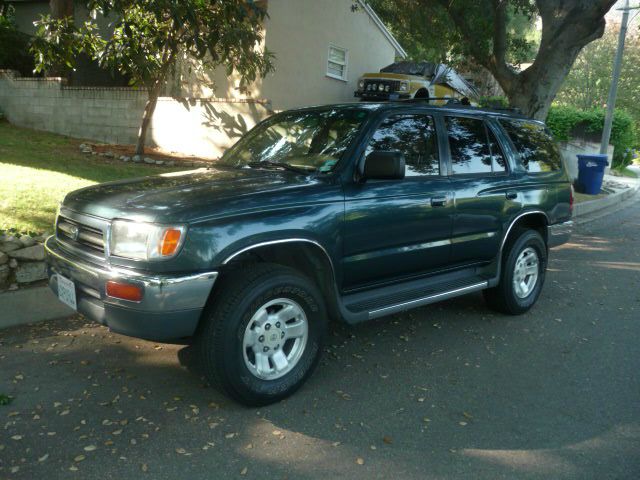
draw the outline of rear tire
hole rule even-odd
[[[540,294],[544,283],[547,261],[547,247],[540,233],[534,230],[519,230],[507,244],[503,257],[500,279],[498,286],[483,291],[484,298],[489,307],[499,312],[514,315],[522,314],[529,310],[536,302]]]
[[[196,340],[198,353],[205,377],[237,401],[248,406],[260,406],[270,404],[285,398],[295,392],[313,372],[319,360],[327,326],[327,317],[322,295],[317,288],[309,279],[290,268],[272,264],[258,264],[228,273],[204,313]]]

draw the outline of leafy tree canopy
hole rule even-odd
[[[619,28],[610,28],[602,38],[588,45],[579,55],[555,101],[560,105],[570,106],[585,110],[606,105],[611,82],[613,61],[617,47]],[[640,122],[640,90],[638,86],[640,82],[640,37],[637,32],[629,32],[626,41],[617,97],[616,106],[630,113],[639,124]]]
[[[455,25],[448,13],[438,2],[423,2],[419,8],[411,8],[417,2],[389,0],[371,0],[370,3],[383,20],[387,23],[395,36],[413,59],[441,62],[453,65],[467,65],[471,56],[471,50],[460,32],[456,30]],[[519,2],[508,7],[506,22],[509,35],[508,61],[513,64],[527,63],[534,59],[540,38],[535,26],[537,15],[537,11],[533,2]],[[491,23],[489,17],[479,9],[477,21],[472,24],[475,34],[484,39],[484,56],[489,56],[490,43],[486,41],[490,35]],[[476,10],[478,2],[464,2]],[[409,8],[414,15],[404,14]],[[469,11],[470,17],[475,13]]]

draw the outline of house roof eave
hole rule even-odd
[[[397,54],[404,59],[405,59],[409,56],[378,16],[371,6],[369,6],[367,2],[363,0],[358,0],[358,3],[362,6],[363,10],[367,13],[376,26],[380,29],[383,34],[392,45],[396,51]]]

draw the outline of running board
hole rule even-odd
[[[424,278],[384,287],[379,287],[364,291],[348,294],[340,298],[339,306],[341,315],[347,323],[353,324],[389,315],[472,292],[485,289],[491,286],[489,281],[485,276],[477,274],[474,269],[466,269],[429,278]]]
[[[414,308],[469,293],[476,291],[482,290],[488,287],[488,281],[483,281],[478,283],[463,287],[439,293],[434,294],[417,299],[386,307],[373,310],[368,312],[368,318],[373,319],[397,313]]]

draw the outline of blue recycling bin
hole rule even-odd
[[[593,195],[600,193],[605,169],[608,164],[608,156],[604,154],[590,154],[586,155],[577,155],[578,159],[578,178],[577,185],[582,193]]]

